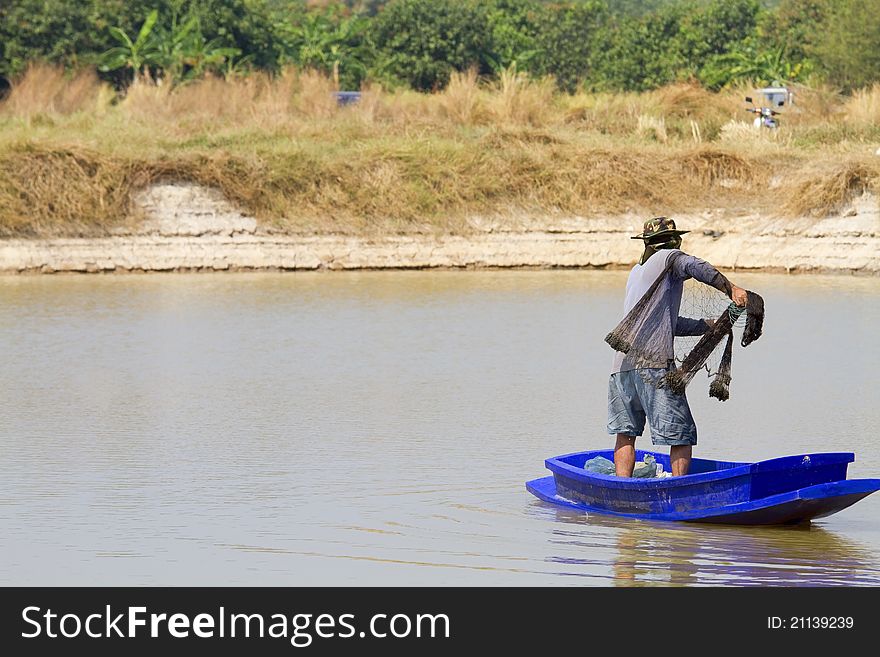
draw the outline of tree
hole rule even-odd
[[[802,62],[793,62],[787,55],[784,46],[779,46],[774,49],[763,48],[752,42],[745,42],[739,50],[713,57],[702,69],[702,79],[711,89],[716,89],[738,80],[753,80],[760,84],[770,84],[774,82],[789,83],[799,81],[809,70],[809,66]]]
[[[188,0],[192,8],[192,12],[199,16],[201,31],[208,43],[213,42],[221,46],[237,48],[252,66],[263,69],[273,70],[277,68],[281,52],[281,40],[276,28],[278,16],[300,15],[305,12],[305,0]]]
[[[299,17],[296,21],[279,25],[278,30],[283,46],[280,62],[284,64],[291,63],[307,68],[313,68],[335,76],[342,88],[357,89],[365,77],[373,56],[367,33],[370,22],[360,14],[349,15],[332,7],[323,11],[313,11]]]
[[[103,22],[108,12],[101,2],[94,0],[86,2],[72,2],[68,0],[1,0],[0,5],[0,74],[11,76],[22,72],[29,61],[42,60],[72,66],[82,63],[89,63],[90,56],[107,49],[114,43],[106,29],[107,25]]]
[[[679,31],[674,44],[675,56],[679,63],[679,77],[694,77],[704,81],[703,69],[713,57],[735,50],[740,43],[754,34],[761,8],[757,0],[715,0],[701,7],[692,4],[689,9],[683,12]],[[707,70],[707,74],[715,72]]]
[[[572,93],[582,83],[593,76],[601,53],[609,47],[608,14],[607,5],[598,0],[586,0],[573,4],[554,6],[546,15],[540,27],[537,40],[541,55],[536,67],[538,74],[555,76],[559,88]]]
[[[445,87],[453,70],[463,71],[474,66],[482,75],[492,72],[493,57],[491,29],[486,5],[476,0],[394,0],[381,9],[372,23],[372,36],[380,55],[376,72],[381,76],[406,82],[414,88],[425,91]]]
[[[42,60],[70,67],[95,64],[108,49],[127,46],[113,30],[120,30],[131,39],[133,45],[141,27],[152,12],[157,10],[159,18],[153,29],[158,31],[170,29],[166,20],[173,16],[198,16],[199,31],[204,40],[202,52],[195,63],[219,60],[220,49],[236,48],[246,54],[254,66],[272,69],[278,65],[278,38],[273,31],[273,12],[289,15],[299,10],[305,11],[304,3],[298,0],[140,0],[134,3],[127,0],[0,0],[0,74],[16,74],[23,71],[29,60]],[[106,76],[119,80],[120,73],[109,72]]]
[[[120,27],[109,28],[119,45],[106,51],[100,58],[100,70],[113,71],[124,68],[129,70],[134,75],[162,73],[174,81],[201,76],[208,70],[217,69],[240,53],[240,49],[224,46],[220,38],[208,40],[202,33],[199,16],[192,12],[182,17],[177,14],[178,5],[167,26],[159,23],[159,11],[155,9],[150,12],[134,40]]]
[[[135,3],[128,0],[86,0],[104,8],[105,19],[110,26],[117,26],[131,34],[153,9],[159,12],[161,26],[170,28],[168,22],[173,16],[188,17],[197,16],[200,30],[207,43],[213,42],[222,47],[238,48],[256,67],[272,69],[277,66],[279,51],[277,35],[273,28],[278,15],[286,16],[305,11],[305,0],[139,0]]]
[[[782,47],[791,59],[798,61],[806,60],[822,32],[826,23],[830,0],[782,0],[775,11],[766,12],[759,24],[760,36],[772,47]]]
[[[594,85],[597,89],[642,91],[655,88],[674,81],[682,63],[674,45],[679,33],[682,17],[682,11],[674,6],[639,17],[618,16],[614,19],[609,36],[610,45],[600,53],[594,77]]]
[[[520,71],[533,71],[544,53],[538,42],[538,34],[540,27],[546,20],[548,10],[545,5],[535,0],[495,0],[490,4],[488,18],[491,29],[492,56],[490,62],[495,73],[515,65]]]
[[[876,0],[847,0],[843,2],[831,2],[828,6],[827,22],[810,51],[829,81],[847,90],[858,88],[880,80],[880,14]]]

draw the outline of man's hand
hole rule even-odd
[[[747,300],[747,291],[731,283],[731,299],[737,306],[742,307],[746,306]]]

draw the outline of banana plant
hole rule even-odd
[[[715,57],[707,67],[706,82],[711,86],[721,86],[737,80],[750,79],[762,84],[770,83],[775,80],[785,83],[798,81],[809,71],[804,62],[795,63],[788,59],[784,46],[771,50],[761,49],[751,44],[747,44],[741,49]]]
[[[367,55],[364,39],[367,26],[366,20],[359,15],[337,18],[331,13],[314,12],[306,15],[299,24],[280,25],[285,54],[281,58],[281,64],[292,63],[305,68],[312,68],[328,73],[341,70],[351,82],[358,81],[365,75],[367,70],[365,62]]]
[[[221,68],[224,63],[230,61],[241,53],[240,49],[226,46],[221,38],[207,40],[202,33],[199,16],[193,13],[180,22],[176,13],[172,17],[170,29],[162,31],[159,41],[160,59],[165,72],[173,80],[183,80],[201,76],[208,70]]]
[[[218,38],[206,41],[199,31],[187,45],[182,61],[186,68],[185,77],[189,78],[201,76],[210,70],[220,70],[227,62],[232,62],[234,58],[241,54],[241,49],[225,46],[222,39]]]
[[[173,83],[200,76],[209,70],[218,70],[241,53],[240,49],[226,46],[221,38],[207,40],[202,33],[198,15],[192,12],[181,19],[177,11],[173,11],[168,28],[156,23],[159,19],[158,10],[153,10],[148,16],[137,37],[133,40],[120,28],[111,28],[111,33],[121,44],[105,52],[102,56],[99,68],[103,71],[111,71],[129,67],[137,76],[148,72],[161,73]]]
[[[158,11],[153,9],[147,17],[134,40],[119,27],[110,27],[110,34],[121,44],[108,50],[101,55],[99,69],[106,72],[126,68],[131,69],[137,75],[145,72],[149,67],[160,67],[162,58],[159,44],[153,31],[158,19]]]
[[[199,26],[198,17],[193,14],[180,23],[178,12],[174,11],[172,15],[170,28],[159,30],[157,36],[158,59],[165,74],[173,80],[180,80],[183,76],[186,58],[192,41]]]

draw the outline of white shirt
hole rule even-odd
[[[623,317],[627,315],[634,305],[639,301],[665,268],[669,257],[675,250],[669,248],[655,252],[644,264],[636,264],[630,272],[626,286]],[[612,373],[634,369],[632,363],[626,362],[625,354],[615,351],[612,363]]]

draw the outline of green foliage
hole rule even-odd
[[[370,78],[427,91],[444,87],[452,71],[475,68],[482,77],[493,78],[512,66],[534,76],[552,75],[563,90],[646,90],[681,80],[694,80],[714,89],[744,78],[799,80],[809,73],[848,90],[880,80],[880,15],[876,0],[411,0],[353,0],[313,3],[301,0],[0,0],[0,76],[15,77],[34,59],[72,68],[101,65],[104,77],[123,84],[137,71],[150,71],[179,79],[245,67],[273,71],[290,64],[335,75],[341,88],[354,89]]]
[[[202,32],[208,43],[213,41],[224,46],[237,48],[253,67],[263,69],[274,70],[277,66],[281,51],[280,41],[277,31],[278,16],[300,15],[306,12],[304,0],[184,0],[182,10],[187,10],[187,5],[192,5],[191,11],[198,15]]]
[[[300,15],[293,21],[279,24],[277,30],[283,47],[279,62],[283,65],[294,64],[304,68],[313,68],[332,75],[336,78],[341,89],[357,89],[367,75],[368,67],[373,58],[373,49],[368,37],[369,22],[365,16],[341,11],[339,7],[331,7],[325,10]]]
[[[765,12],[759,24],[759,34],[766,43],[772,47],[782,47],[791,59],[799,61],[808,59],[810,52],[819,40],[820,34],[827,21],[829,0],[781,0],[776,10],[771,12]]]
[[[242,52],[237,48],[224,46],[222,38],[206,39],[201,29],[200,16],[193,8],[183,18],[178,15],[179,3],[167,26],[159,23],[159,12],[156,8],[150,12],[134,39],[119,27],[110,27],[110,33],[120,44],[104,52],[99,59],[99,68],[103,71],[113,71],[124,68],[130,70],[134,75],[147,74],[163,74],[174,80],[198,77],[209,71],[216,71]]]
[[[489,10],[489,21],[493,54],[490,63],[496,73],[515,65],[518,70],[525,71],[537,70],[541,58],[545,53],[539,43],[539,28],[547,20],[548,10],[544,4],[535,0],[494,0]]]
[[[741,64],[741,60],[730,54],[744,49],[744,45],[755,33],[760,10],[757,0],[712,0],[701,2],[692,1],[659,4],[657,9],[639,16],[633,12],[618,14],[611,23],[609,47],[604,51],[599,68],[593,79],[594,86],[601,89],[642,91],[680,80],[696,79],[707,85],[718,88],[736,77],[730,69]]]
[[[800,81],[810,72],[810,65],[805,62],[794,63],[787,56],[783,45],[773,49],[761,48],[752,43],[743,43],[740,49],[713,57],[702,69],[702,79],[708,87],[716,89],[739,80],[751,80],[759,84],[788,83]]]
[[[591,77],[601,54],[609,45],[609,33],[606,26],[609,16],[606,3],[597,0],[586,0],[581,2],[555,7],[545,15],[544,20],[540,26],[537,41],[541,53],[540,62],[536,65],[537,73],[554,76],[560,88],[572,92],[582,83]]]
[[[825,9],[827,17],[825,28],[816,38],[810,49],[829,82],[848,90],[858,88],[880,80],[880,10],[877,0],[847,0],[843,2],[833,2],[829,0]]]
[[[729,52],[753,33],[756,27],[760,6],[756,0],[715,0],[699,8],[694,8],[683,15],[675,44],[679,67],[679,77],[692,77],[704,82],[716,74],[714,68],[706,69],[716,58]]]
[[[70,66],[90,62],[91,56],[108,48],[113,43],[108,32],[110,12],[104,3],[92,1],[74,2],[70,0],[3,0],[0,4],[0,75],[12,76],[22,72],[29,61],[38,60],[57,62]]]
[[[496,63],[492,46],[488,7],[477,0],[394,0],[381,9],[372,23],[372,35],[380,56],[376,67],[380,76],[402,81],[419,90],[431,90],[445,86],[453,70],[462,71],[474,66],[481,74],[489,74]]]
[[[104,71],[116,70],[122,68],[132,69],[137,75],[150,67],[160,67],[162,63],[158,40],[152,32],[158,19],[158,10],[153,10],[147,17],[133,41],[120,27],[110,27],[110,34],[121,44],[106,51],[100,58],[100,69]]]
[[[674,5],[679,4],[679,0],[606,0],[611,12],[618,15],[631,16],[643,16],[665,10]]]
[[[668,7],[661,11],[647,14],[641,17],[616,16],[612,25],[611,44],[601,55],[593,85],[598,89],[642,91],[659,87],[674,81],[681,66],[681,59],[676,47],[683,13],[678,7]]]
[[[28,61],[43,60],[73,67],[98,64],[105,52],[112,48],[126,47],[117,30],[136,41],[136,36],[149,15],[154,11],[158,12],[156,32],[169,32],[174,29],[170,24],[174,16],[198,17],[199,34],[204,38],[204,43],[191,45],[191,49],[202,50],[190,68],[209,67],[218,61],[221,49],[234,48],[246,54],[254,66],[268,68],[276,67],[279,54],[270,8],[278,3],[284,13],[293,12],[293,7],[303,3],[272,0],[140,0],[136,3],[125,0],[3,0],[0,4],[0,75],[14,75],[23,71]]]

